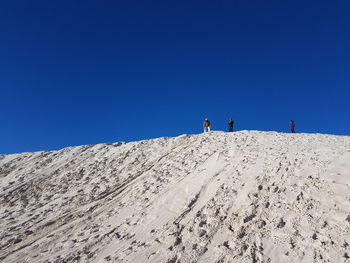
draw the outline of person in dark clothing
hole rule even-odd
[[[292,133],[295,133],[295,124],[294,120],[291,120],[290,124],[290,128]]]
[[[233,132],[233,128],[234,122],[231,117],[228,122],[229,129],[228,130],[229,132]]]

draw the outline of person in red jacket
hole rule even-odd
[[[295,124],[294,120],[291,120],[290,124],[290,128],[292,133],[295,133]]]

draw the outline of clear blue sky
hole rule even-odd
[[[350,88],[350,1],[307,1],[268,1],[255,0],[225,1],[169,1],[165,0],[153,1],[96,1],[42,1],[12,0],[0,2],[0,78],[1,98],[0,153],[59,149],[68,146],[106,142],[127,141],[202,132],[202,122],[205,117],[212,121],[214,130],[225,130],[229,116],[235,119],[237,131],[247,129],[288,132],[290,119],[295,119],[297,132],[350,135],[349,108]]]

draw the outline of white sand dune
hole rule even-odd
[[[164,138],[135,142],[92,145],[66,148],[58,151],[0,155],[0,262],[160,262],[169,263],[204,262],[213,263],[236,262],[350,262],[350,137],[315,134],[285,134],[273,132],[242,131],[233,133],[215,132],[197,135],[185,135],[174,138]]]

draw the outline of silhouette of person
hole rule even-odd
[[[295,124],[294,120],[291,120],[290,123],[290,129],[292,133],[295,133]]]
[[[231,117],[228,122],[229,129],[228,130],[229,132],[233,132],[233,128],[234,122]]]
[[[211,124],[209,120],[207,119],[206,118],[203,124],[204,132],[208,132],[206,131],[210,132],[211,128]]]

